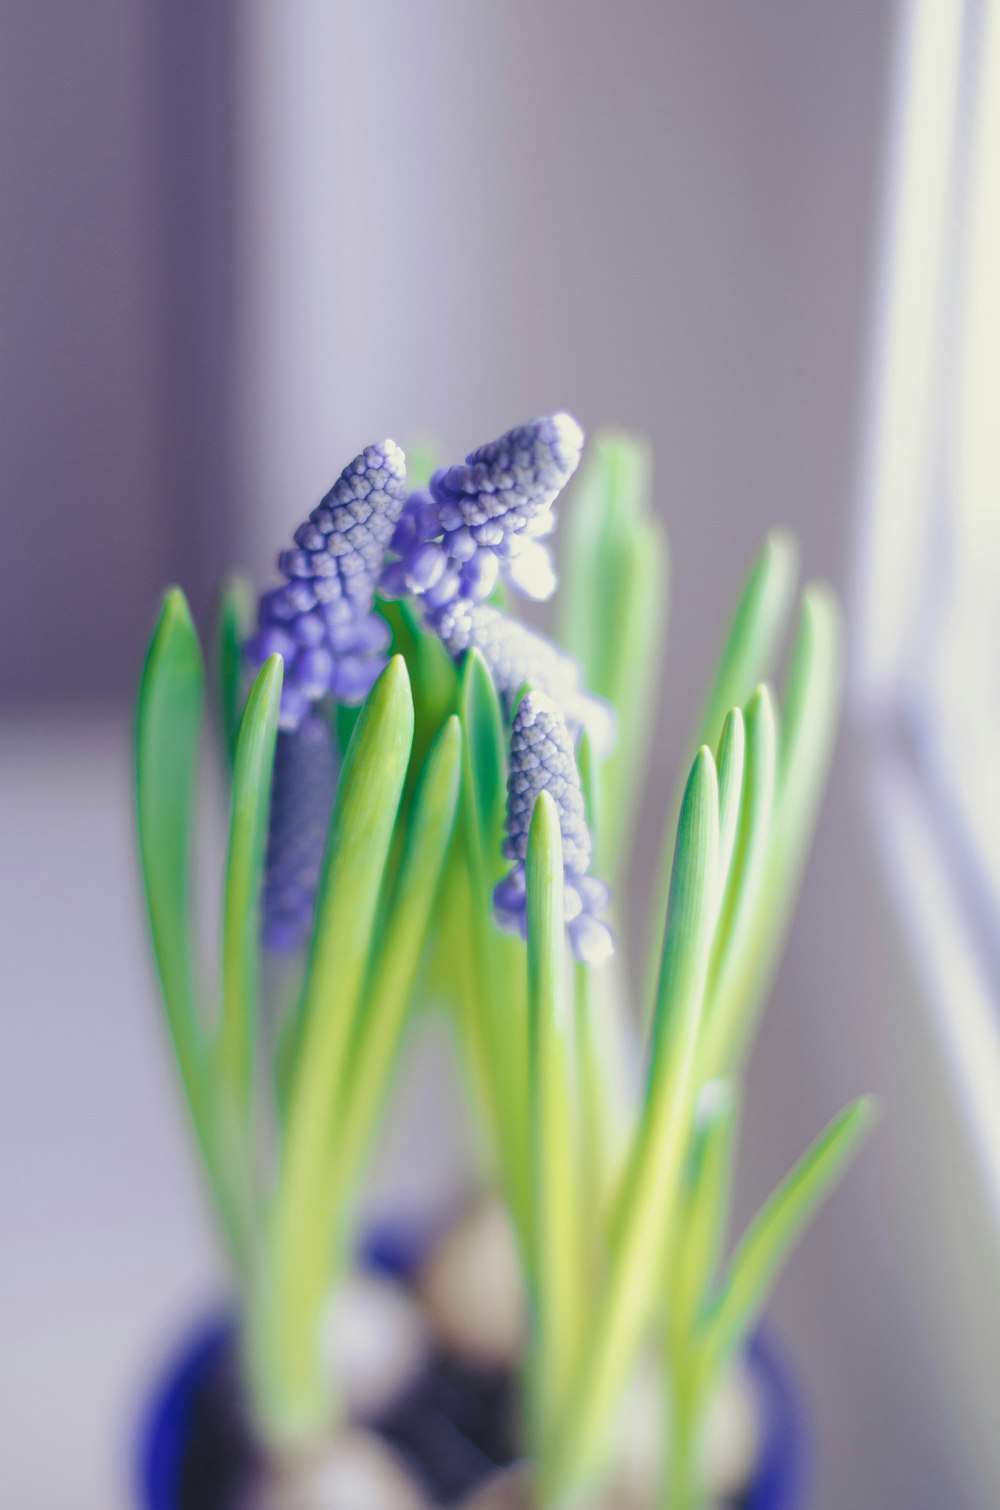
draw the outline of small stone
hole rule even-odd
[[[416,1290],[436,1336],[445,1350],[483,1367],[516,1367],[522,1357],[527,1330],[527,1304],[515,1238],[507,1213],[500,1202],[491,1200],[479,1203],[449,1231],[433,1251],[418,1275]]]
[[[346,1278],[332,1298],[327,1313],[324,1337],[325,1359],[337,1395],[355,1418],[371,1418],[381,1413],[396,1401],[424,1368],[430,1351],[429,1329],[419,1306],[397,1283],[374,1275],[356,1274]]]
[[[736,1495],[750,1483],[760,1456],[763,1433],[759,1392],[751,1369],[744,1358],[738,1356],[725,1371],[707,1414],[703,1451],[703,1468],[707,1489],[719,1498]]]
[[[629,1386],[616,1426],[616,1454],[614,1467],[605,1491],[595,1499],[593,1509],[613,1506],[617,1510],[647,1510],[651,1505],[650,1486],[660,1484],[663,1468],[663,1440],[665,1412],[661,1373],[651,1358],[643,1358]]]
[[[533,1487],[530,1466],[525,1463],[517,1463],[498,1472],[483,1486],[462,1502],[458,1510],[534,1510],[535,1503],[532,1492]]]
[[[352,1429],[339,1436],[320,1452],[272,1471],[265,1481],[256,1486],[246,1504],[245,1510],[429,1510],[429,1503],[394,1453],[373,1434],[359,1429]]]

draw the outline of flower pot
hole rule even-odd
[[[200,1396],[232,1353],[234,1325],[231,1317],[216,1315],[194,1330],[163,1372],[153,1392],[140,1432],[137,1466],[139,1504],[143,1510],[182,1510],[181,1488],[190,1455]],[[758,1392],[762,1430],[761,1454],[752,1484],[738,1504],[738,1510],[800,1510],[805,1503],[807,1444],[801,1406],[785,1358],[766,1330],[754,1337],[748,1352],[749,1371]],[[381,1272],[405,1279],[414,1266],[421,1245],[388,1229],[372,1235],[365,1255],[368,1265]],[[225,1510],[213,1505],[204,1510]]]

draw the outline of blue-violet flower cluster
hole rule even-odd
[[[554,527],[552,504],[579,464],[584,434],[573,416],[560,412],[514,429],[473,451],[464,463],[434,472],[428,489],[411,493],[391,543],[399,559],[387,568],[381,587],[386,596],[420,595],[432,613],[457,599],[481,601],[491,594],[501,573],[516,590],[539,601],[549,597],[557,584],[551,557],[542,540]]]
[[[527,935],[525,863],[532,815],[539,794],[544,790],[554,799],[559,817],[565,876],[565,916],[572,949],[581,962],[594,966],[604,963],[614,952],[613,935],[599,915],[610,901],[609,887],[587,874],[591,858],[591,840],[586,820],[581,784],[569,730],[557,703],[543,694],[532,690],[522,697],[513,721],[508,782],[506,857],[516,862],[512,870],[494,889],[494,914],[500,927]]]
[[[347,466],[335,484],[294,535],[295,548],[282,551],[277,565],[287,581],[260,599],[258,632],[247,646],[247,658],[256,669],[274,652],[285,660],[280,727],[295,730],[314,703],[329,695],[350,706],[362,702],[384,666],[390,635],[389,625],[373,608],[374,592],[405,498],[405,457],[393,440],[387,440],[368,447]]]
[[[294,952],[307,941],[312,927],[317,889],[334,798],[337,764],[332,727],[321,711],[311,711],[293,731],[280,731],[276,743],[263,901],[263,937],[267,948],[275,952]]]
[[[579,662],[541,635],[485,601],[502,575],[510,585],[534,599],[548,598],[557,582],[545,538],[554,528],[553,504],[579,463],[584,434],[574,418],[561,411],[516,428],[472,452],[464,463],[434,472],[429,488],[405,496],[405,458],[393,440],[369,447],[351,463],[295,535],[295,548],[282,552],[277,563],[286,581],[260,598],[258,630],[245,649],[255,667],[277,652],[285,665],[264,896],[264,938],[271,950],[296,950],[309,936],[335,786],[336,756],[329,717],[315,706],[327,697],[352,706],[363,701],[386,661],[391,629],[374,607],[376,586],[387,597],[417,596],[430,626],[456,663],[473,647],[482,654],[509,715],[527,685],[513,720],[505,854],[516,863],[493,896],[500,926],[525,931],[525,861],[530,816],[540,790],[549,790],[558,806],[564,848],[566,915],[571,945],[581,961],[599,965],[613,952],[612,934],[599,915],[609,898],[607,886],[587,874],[591,849],[574,749],[575,737],[586,728],[598,756],[610,752],[617,732],[612,707],[586,690]]]
[[[479,650],[509,711],[524,684],[550,696],[560,707],[573,736],[586,728],[597,755],[603,757],[614,748],[617,722],[611,705],[585,688],[579,663],[550,640],[491,605],[457,599],[435,614],[434,625],[446,649],[456,661],[470,649]]]

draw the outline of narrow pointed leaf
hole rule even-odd
[[[743,1036],[743,1015],[752,1008],[760,932],[770,923],[763,901],[769,855],[777,764],[777,734],[772,696],[763,684],[748,702],[745,716],[746,742],[745,773],[736,845],[713,952],[703,1038],[700,1048],[700,1072],[706,1080],[726,1073],[732,1061],[733,1047]]]
[[[826,585],[813,583],[805,589],[797,634],[793,647],[781,727],[781,823],[786,832],[783,842],[798,855],[808,848],[832,753],[842,683],[840,610],[834,594]]]
[[[701,727],[700,740],[714,749],[728,709],[746,704],[757,684],[767,679],[789,613],[797,579],[798,568],[796,543],[782,533],[770,534],[748,576],[734,612],[709,695]],[[661,935],[667,900],[661,894],[655,905],[653,941]],[[661,874],[668,871],[669,857],[665,854]],[[651,963],[649,979],[655,978],[655,958]]]
[[[218,684],[220,721],[230,772],[234,765],[243,707],[245,686],[247,681],[243,648],[252,631],[253,611],[253,589],[248,579],[241,574],[232,574],[224,584],[220,595],[216,627],[216,663]]]
[[[736,606],[709,695],[701,728],[701,741],[714,746],[728,709],[745,703],[758,683],[768,678],[779,641],[786,625],[796,585],[798,564],[795,544],[789,536],[776,532],[769,535],[749,574]]]
[[[268,1411],[290,1434],[314,1429],[325,1418],[327,1386],[317,1348],[319,1318],[331,1278],[337,1195],[332,1156],[338,1120],[344,1113],[346,1053],[355,1032],[376,921],[376,912],[410,753],[413,731],[413,710],[405,663],[395,656],[380,677],[364,705],[348,750],[336,797],[317,902],[315,925],[300,1008],[268,1268],[270,1288],[264,1298],[258,1343],[269,1359],[262,1372],[274,1393]]]
[[[526,867],[528,933],[529,1069],[529,1112],[531,1131],[532,1221],[529,1245],[531,1282],[536,1301],[536,1329],[532,1384],[543,1435],[568,1389],[576,1360],[577,1333],[582,1319],[581,1262],[582,1231],[573,1114],[572,1073],[572,1020],[567,994],[562,845],[558,812],[549,792],[542,792],[536,801],[529,837]]]
[[[781,721],[770,832],[761,876],[744,920],[745,930],[730,960],[731,973],[723,986],[728,1004],[722,1012],[723,984],[719,984],[719,1025],[713,1022],[709,1055],[704,1062],[705,1074],[727,1073],[747,1054],[783,949],[816,822],[833,751],[841,685],[839,612],[834,596],[827,588],[812,586],[805,591],[791,659],[786,704]]]
[[[585,728],[580,734],[576,752],[577,763],[584,800],[584,805],[587,824],[595,850],[598,848],[598,835],[600,828],[600,801],[598,789],[598,763],[594,754],[592,742],[588,732]]]
[[[139,693],[136,732],[136,778],[139,845],[155,955],[167,1017],[184,1085],[197,1120],[203,1121],[202,1052],[195,999],[190,914],[190,850],[193,799],[204,688],[204,673],[200,646],[184,595],[177,588],[168,591],[146,660]]]
[[[459,691],[459,706],[464,735],[463,757],[466,775],[466,788],[472,803],[468,815],[484,854],[487,883],[497,879],[502,870],[500,840],[502,833],[506,783],[506,745],[503,718],[496,689],[488,668],[480,653],[474,649],[467,654],[463,663]]]
[[[352,1051],[348,1105],[336,1152],[340,1177],[348,1187],[356,1186],[359,1167],[372,1139],[398,1053],[431,918],[454,827],[461,779],[461,728],[454,715],[443,726],[424,764],[409,820],[401,866],[366,990],[366,1006],[357,1023],[355,1044]]]
[[[717,756],[719,788],[719,855],[718,868],[720,885],[724,885],[728,876],[735,846],[741,803],[745,758],[745,730],[743,716],[739,709],[735,708],[729,712],[724,723]]]
[[[224,1234],[237,1269],[244,1265],[246,1237],[242,1211],[224,1161],[220,1157],[205,1030],[199,1016],[195,982],[190,907],[191,839],[201,717],[204,697],[204,670],[199,642],[184,595],[176,588],[168,590],[143,671],[138,701],[136,731],[136,783],[139,844],[154,951],[165,1010],[179,1073]]]
[[[502,840],[506,790],[506,732],[497,690],[483,658],[473,649],[463,660],[459,691],[459,713],[463,734],[463,767],[461,827],[468,874],[472,934],[477,963],[475,997],[463,1010],[464,1029],[479,1040],[468,1044],[471,1061],[486,1067],[489,1102],[487,1109],[506,1192],[517,1213],[527,1221],[528,1189],[528,1131],[523,1112],[527,1095],[527,1012],[523,949],[519,941],[499,933],[492,916],[492,889],[504,870]]]
[[[682,803],[654,1017],[646,1102],[612,1222],[610,1268],[605,1290],[590,1320],[588,1344],[572,1403],[564,1414],[553,1473],[564,1488],[583,1482],[602,1465],[615,1408],[631,1372],[643,1336],[652,1319],[672,1227],[676,1224],[678,1202],[691,1119],[696,1045],[718,902],[718,782],[712,753],[703,746],[695,759]]]
[[[345,756],[348,749],[361,712],[360,707],[337,703],[334,707],[332,717],[338,752],[341,758]]]
[[[601,765],[601,801],[608,815],[595,851],[598,871],[613,877],[627,848],[646,775],[656,700],[665,653],[669,563],[665,532],[653,513],[651,498],[651,459],[648,445],[626,434],[602,434],[596,437],[566,517],[566,559],[560,595],[560,639],[581,662],[588,688],[610,701],[618,713],[619,737],[614,753]]]
[[[675,1263],[666,1297],[667,1321],[674,1347],[682,1355],[693,1334],[700,1311],[716,1273],[727,1221],[736,1125],[736,1093],[731,1081],[719,1080],[708,1083],[700,1093],[696,1128]]]
[[[709,1325],[705,1343],[708,1370],[714,1372],[756,1322],[781,1269],[810,1218],[838,1180],[873,1121],[874,1102],[864,1097],[840,1113],[820,1136],[765,1204],[741,1241],[731,1263],[728,1278]]]
[[[248,698],[236,746],[223,919],[223,1002],[217,1049],[219,1074],[231,1097],[236,1114],[245,1118],[249,1113],[253,1083],[254,1034],[258,1011],[259,902],[267,836],[270,798],[283,670],[279,656],[268,660],[257,675]]]

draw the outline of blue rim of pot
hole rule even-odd
[[[162,1374],[145,1414],[139,1433],[137,1471],[139,1503],[143,1510],[178,1510],[178,1490],[199,1383],[231,1345],[235,1324],[231,1314],[218,1314],[195,1329]],[[808,1436],[802,1405],[787,1358],[766,1327],[752,1337],[746,1358],[761,1395],[764,1425],[762,1454],[745,1502],[747,1510],[802,1510],[808,1475]],[[365,1245],[364,1260],[371,1269],[403,1279],[411,1274],[423,1245],[388,1226],[373,1230]]]

